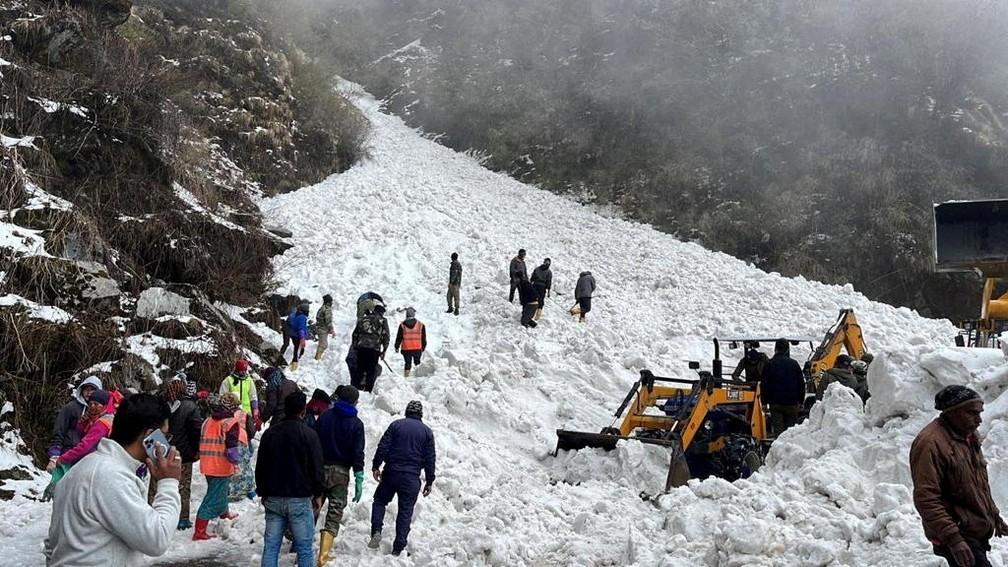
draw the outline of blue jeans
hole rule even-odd
[[[420,490],[420,477],[415,473],[405,473],[389,471],[385,471],[373,496],[371,533],[380,533],[382,530],[386,508],[394,497],[398,497],[398,512],[395,525],[396,535],[393,545],[393,553],[399,553],[406,547],[414,509]]]
[[[288,498],[268,497],[263,499],[266,512],[265,521],[264,548],[260,567],[277,567],[284,533],[289,527],[293,534],[294,541],[293,546],[297,553],[297,567],[315,567],[313,548],[314,520],[311,498]]]

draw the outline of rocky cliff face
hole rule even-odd
[[[207,386],[218,382],[238,355],[270,357],[261,338],[271,330],[255,320],[276,322],[263,298],[270,272],[270,258],[287,247],[282,237],[265,228],[255,199],[309,184],[348,167],[356,157],[367,122],[332,90],[332,82],[294,47],[268,35],[241,2],[178,2],[111,0],[80,0],[64,5],[18,0],[0,0],[0,336],[0,389],[15,406],[14,421],[36,452],[48,434],[51,412],[66,399],[66,384],[86,374],[97,374],[113,386],[149,391],[173,371],[185,368]]]

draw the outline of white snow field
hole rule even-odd
[[[486,170],[470,158],[429,141],[358,90],[354,95],[374,125],[369,158],[345,173],[261,204],[268,221],[292,229],[295,247],[275,261],[280,290],[312,298],[313,314],[324,292],[334,295],[337,333],[324,360],[315,362],[311,344],[300,370],[288,374],[309,391],[348,382],[343,360],[353,325],[356,296],[369,290],[386,298],[393,334],[405,307],[413,306],[428,328],[429,347],[423,363],[410,379],[401,377],[402,360],[391,351],[374,395],[362,394],[359,410],[366,427],[368,464],[381,433],[411,399],[421,400],[438,443],[437,479],[432,495],[418,501],[407,556],[389,556],[396,505],[390,505],[381,550],[366,548],[373,481],[368,474],[363,501],[349,505],[330,565],[627,565],[708,566],[943,565],[931,552],[911,502],[907,455],[913,435],[933,416],[932,395],[945,384],[968,383],[980,389],[988,403],[982,432],[998,501],[1008,505],[1008,429],[1001,418],[1008,414],[1008,366],[1001,351],[948,348],[955,330],[948,322],[924,319],[911,311],[869,301],[853,289],[767,274],[738,260],[616,218]],[[593,431],[610,424],[612,413],[643,367],[665,376],[691,377],[686,360],[709,361],[712,334],[821,336],[844,307],[854,307],[876,360],[870,371],[871,398],[866,410],[852,393],[834,384],[808,421],[777,439],[762,471],[743,481],[699,480],[650,502],[639,495],[661,491],[667,470],[667,453],[656,447],[624,442],[615,451],[587,450],[553,456],[557,427]],[[153,564],[258,565],[264,517],[256,503],[244,502],[224,541],[191,543],[191,531],[178,534],[175,548]],[[536,330],[518,325],[519,307],[508,303],[507,263],[520,246],[528,250],[529,271],[545,257],[553,258],[554,293]],[[0,504],[0,557],[19,557],[18,565],[39,565],[49,506],[20,497]],[[591,269],[599,286],[587,324],[579,324],[567,315],[577,274]],[[461,316],[445,314],[449,254],[456,250],[464,267]],[[1008,546],[994,541],[993,565],[1005,566]],[[193,514],[203,488],[194,488]]]

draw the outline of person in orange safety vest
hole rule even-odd
[[[214,537],[206,532],[209,521],[216,518],[233,519],[238,516],[228,512],[228,495],[231,476],[236,473],[236,466],[240,461],[239,445],[248,443],[243,417],[235,418],[236,413],[240,408],[240,401],[234,393],[229,392],[221,395],[211,403],[212,414],[203,424],[201,433],[200,452],[200,470],[207,478],[207,491],[198,511],[193,540],[205,540]]]
[[[395,342],[395,350],[402,353],[405,362],[404,371],[404,377],[410,377],[412,366],[419,366],[421,362],[421,356],[427,345],[426,329],[424,324],[415,318],[415,309],[409,306],[406,310],[406,319],[399,325]]]

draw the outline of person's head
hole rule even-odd
[[[843,369],[850,368],[853,358],[850,356],[845,354],[841,354],[836,357],[834,367],[835,368]]]
[[[873,362],[874,356],[870,353],[866,352],[861,355],[860,360],[866,363],[867,364],[871,364],[872,360]]]
[[[139,447],[139,456],[136,451],[130,453],[135,457],[142,456],[143,449],[140,445],[141,440],[157,428],[167,433],[168,425],[168,419],[171,414],[168,404],[157,395],[145,393],[138,393],[125,398],[119,406],[115,414],[110,438],[125,448],[132,446]]]
[[[373,307],[373,312],[379,315],[384,315],[386,311],[385,305],[381,302],[376,300]]]
[[[938,392],[935,397],[935,408],[941,412],[941,416],[952,429],[963,436],[975,432],[982,422],[981,416],[983,409],[983,400],[976,391],[962,385],[949,385]]]
[[[111,398],[110,393],[104,390],[94,390],[88,399],[87,404],[89,413],[96,414],[103,412],[105,408],[108,404]]]
[[[307,399],[304,393],[299,390],[286,396],[284,400],[284,405],[285,415],[288,417],[304,417],[307,404]]]
[[[239,409],[241,402],[237,395],[233,392],[228,391],[216,397],[210,402],[211,410],[217,412],[217,411],[226,412],[232,414]]]
[[[311,400],[313,402],[319,402],[327,404],[331,402],[331,398],[329,394],[320,388],[316,388],[313,392]]]
[[[518,252],[518,257],[524,259],[526,255],[526,250],[524,249],[520,249]]]
[[[458,254],[457,252],[453,252],[451,255],[451,260],[453,261],[457,261],[458,259]]]
[[[102,389],[102,381],[96,376],[91,375],[83,380],[78,387],[78,391],[82,399],[85,403],[95,391]]]
[[[545,258],[545,259],[543,262],[543,266],[548,267],[551,265],[551,259],[549,258]]]
[[[774,349],[776,354],[780,354],[789,355],[790,349],[789,342],[785,339],[781,338],[776,340]]]
[[[408,417],[422,418],[423,414],[423,408],[421,402],[417,400],[411,400],[407,405],[404,414]]]
[[[756,360],[760,359],[761,353],[757,348],[753,347],[748,349],[745,353],[745,357],[750,360]]]
[[[353,405],[357,405],[359,398],[359,390],[351,385],[340,385],[336,390],[335,394],[338,400]]]
[[[247,376],[250,369],[250,365],[248,361],[244,358],[240,358],[235,362],[234,369],[234,374],[238,376]]]
[[[414,319],[416,314],[416,310],[412,307],[408,307],[405,312],[406,319]]]
[[[309,312],[310,303],[306,301],[303,301],[298,305],[297,309],[299,313],[306,314],[306,316]]]
[[[326,294],[322,296],[323,304],[326,305],[332,305],[333,301],[332,295]]]

